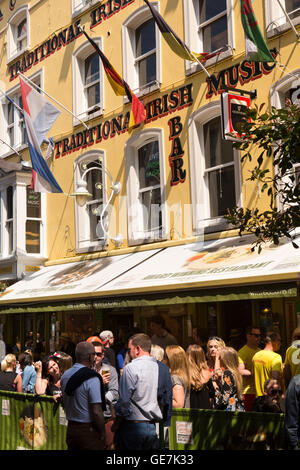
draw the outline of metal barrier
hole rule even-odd
[[[275,413],[233,412],[210,410],[182,409],[174,409],[172,415],[172,419],[169,431],[169,450],[233,450],[250,449],[257,450],[274,449],[278,450],[284,448],[284,415]],[[67,422],[62,406],[55,403],[51,397],[0,391],[1,414],[0,419],[0,450],[66,450],[66,436]],[[160,448],[163,449],[163,439],[160,439],[161,444]],[[164,429],[162,428],[160,433],[162,438]]]

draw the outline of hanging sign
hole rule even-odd
[[[223,139],[228,140],[238,140],[243,136],[239,134],[239,124],[246,121],[246,110],[250,107],[251,99],[250,97],[247,97],[230,93],[222,93],[221,97],[222,113],[222,135]]]

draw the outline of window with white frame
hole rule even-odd
[[[35,253],[37,254],[41,252],[41,226],[42,222],[41,213],[41,193],[33,191],[28,185],[27,188],[26,200],[27,202],[26,207],[27,211],[26,218],[26,253]]]
[[[72,0],[72,15],[73,17],[78,15],[84,11],[97,3],[99,3],[99,0]]]
[[[89,42],[82,44],[73,56],[73,105],[74,113],[79,119],[88,120],[101,114],[103,109],[103,77],[101,61],[99,56]],[[101,49],[101,40],[98,38],[94,40]],[[78,120],[76,118],[74,124],[78,124]]]
[[[297,103],[299,106],[300,98],[300,69],[297,69],[286,75],[281,79],[273,84],[270,90],[271,105],[279,109],[285,107],[287,103],[296,105]],[[300,178],[300,163],[295,163],[291,171],[291,175],[295,179],[291,182],[289,175],[284,175],[283,180],[283,184],[290,184],[294,185],[299,184]],[[280,206],[280,201],[278,201],[278,202]]]
[[[279,5],[278,1],[270,0],[265,0],[266,29],[268,37],[271,37],[292,27],[290,24],[287,17],[284,12],[283,8],[289,16],[290,20],[296,25],[300,23],[300,0],[280,0],[283,9]]]
[[[233,28],[233,9],[232,0],[220,0],[216,1],[206,0],[184,0],[184,17],[185,41],[191,50],[199,53],[203,52],[210,53],[226,46],[229,48],[223,52],[218,56],[219,60],[232,55],[232,48],[234,47]],[[187,61],[186,68],[187,72],[194,72],[195,66],[197,69],[197,65]],[[209,65],[217,59],[213,58],[206,61],[205,66]]]
[[[29,13],[28,6],[26,5],[17,10],[14,14],[9,20],[7,24],[7,60],[10,61],[14,59],[25,51],[29,48]]]
[[[203,229],[208,231],[212,228],[224,223],[223,217],[227,212],[227,210],[241,204],[241,189],[239,155],[233,148],[232,142],[222,139],[220,108],[219,102],[216,102],[208,104],[191,115],[189,129],[191,176],[191,187],[193,210],[193,228],[196,233],[200,233]]]
[[[160,36],[149,8],[145,5],[137,10],[126,20],[122,26],[123,63],[123,68],[124,78],[134,92],[139,96],[147,93],[159,87],[161,82],[160,47]],[[152,2],[155,7],[158,8],[158,2]]]
[[[16,149],[20,148],[22,145],[27,144],[27,137],[24,116],[22,112],[23,107],[21,94],[19,85],[6,92],[8,98],[2,97],[2,109],[0,113],[0,119],[2,123],[0,133],[0,137],[12,147]],[[41,78],[40,74],[37,74],[31,78],[36,85],[40,86]],[[1,154],[9,153],[10,149],[2,143],[1,148]]]
[[[19,172],[10,172],[0,177],[0,186],[1,200],[0,200],[2,220],[1,221],[1,235],[2,245],[1,249],[2,259],[8,258],[15,253],[23,253],[23,261],[26,262],[31,259],[38,262],[45,258],[45,240],[44,226],[43,222],[46,214],[45,194],[36,193],[30,189],[31,177],[31,171],[24,170]]]
[[[87,251],[90,249],[98,249],[103,247],[106,243],[106,238],[103,229],[107,231],[107,217],[108,215],[106,211],[102,215],[102,224],[100,218],[105,207],[106,197],[106,191],[105,172],[100,168],[105,166],[104,152],[100,151],[96,152],[92,152],[88,152],[75,161],[75,188],[78,183],[84,181],[88,192],[91,196],[83,206],[75,204],[76,228],[76,245],[78,251]]]
[[[149,130],[132,137],[126,144],[125,149],[127,180],[128,214],[128,230],[129,244],[143,243],[149,241],[159,240],[166,237],[166,218],[164,165],[163,161],[162,132],[158,130]]]

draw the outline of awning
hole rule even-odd
[[[231,238],[183,245],[122,255],[106,257],[93,260],[46,267],[9,287],[0,297],[0,313],[9,313],[41,311],[99,309],[180,303],[190,303],[280,297],[296,297],[300,263],[300,250],[295,249],[290,242],[277,246],[267,245],[260,254],[251,251],[251,237]]]

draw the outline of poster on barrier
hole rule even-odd
[[[192,445],[193,443],[193,424],[192,422],[180,421],[176,421],[176,440],[177,444],[188,444]]]

